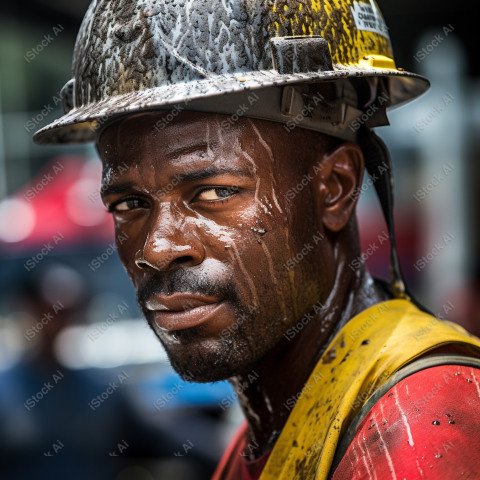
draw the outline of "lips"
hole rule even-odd
[[[149,298],[145,303],[146,309],[152,312],[155,322],[160,328],[171,331],[178,330],[182,330],[198,326],[207,322],[216,316],[216,313],[222,308],[223,304],[217,297],[182,293],[176,293],[171,295],[155,295]]]
[[[218,303],[218,299],[216,297],[183,293],[176,293],[171,295],[156,295],[147,300],[146,305],[146,309],[153,311],[178,312],[196,308],[199,307]]]

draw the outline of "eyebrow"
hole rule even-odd
[[[174,175],[167,184],[173,184],[174,181],[176,185],[183,182],[184,183],[201,180],[212,177],[224,174],[228,174],[245,177],[251,177],[252,171],[241,167],[236,168],[224,166],[210,166],[210,167]],[[128,192],[136,188],[136,184],[132,182],[123,182],[121,183],[113,183],[109,185],[102,185],[100,191],[102,198],[112,194],[119,194]]]
[[[194,142],[188,145],[185,145],[181,147],[173,149],[164,153],[166,157],[172,159],[177,158],[190,153],[200,152],[203,151],[203,152],[207,151],[213,147],[217,146],[217,142],[210,141],[210,142],[201,141],[199,142]]]
[[[235,168],[224,166],[215,166],[211,166],[206,168],[184,173],[175,175],[176,182],[187,182],[205,179],[207,178],[224,174],[231,174],[236,176],[240,176],[247,177],[251,176],[251,172],[249,170],[241,168]]]
[[[105,197],[112,194],[119,194],[124,193],[131,190],[136,186],[131,182],[125,182],[121,183],[107,184],[101,186],[100,191],[101,197]]]

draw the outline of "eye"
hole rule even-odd
[[[207,188],[203,190],[196,195],[195,200],[204,201],[218,201],[225,200],[238,193],[240,188],[232,186],[227,187],[213,187]]]
[[[137,198],[128,198],[111,205],[108,207],[109,212],[124,212],[142,208],[147,208],[147,202],[141,199]]]

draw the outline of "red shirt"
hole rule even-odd
[[[245,453],[247,449],[247,424],[245,421],[236,433],[230,444],[224,454],[211,480],[257,480],[259,477],[268,459],[270,451],[254,461],[249,460]]]
[[[480,479],[480,369],[466,366],[446,365],[425,369],[406,378],[390,389],[375,405],[359,426],[354,438],[331,480],[387,480],[391,479],[404,480],[430,479],[435,480]]]
[[[443,365],[429,368],[408,376],[393,387],[378,401],[360,424],[353,440],[331,478],[335,480],[405,480],[430,479],[435,480],[480,479],[480,368],[453,365]],[[269,453],[252,462],[245,456],[247,425],[243,424],[227,449],[214,475],[212,480],[257,480],[268,459]]]

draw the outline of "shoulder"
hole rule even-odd
[[[450,480],[456,478],[475,478],[480,468],[480,368],[456,365],[442,365],[425,369],[404,378],[379,399],[358,427],[354,437],[333,475],[332,480],[391,479],[421,479]]]

